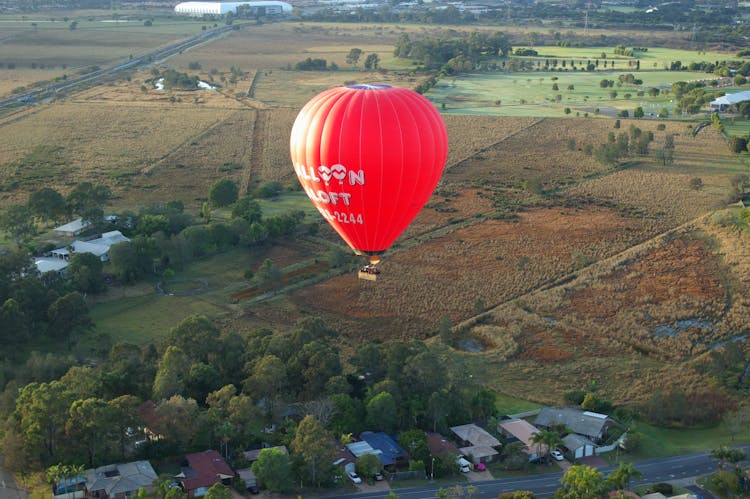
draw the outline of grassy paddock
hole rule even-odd
[[[306,221],[311,221],[316,220],[320,215],[308,197],[304,192],[287,192],[276,198],[259,200],[262,212],[265,217],[278,215],[292,211],[299,210],[303,211],[306,216]]]
[[[672,113],[674,107],[673,96],[667,95],[637,97],[637,92],[652,87],[667,88],[675,81],[707,78],[708,74],[696,72],[676,72],[664,71],[636,72],[624,69],[612,71],[585,72],[581,71],[468,74],[453,78],[444,78],[425,95],[445,113],[456,114],[484,114],[504,116],[540,116],[557,117],[564,116],[565,107],[571,108],[571,115],[588,112],[591,117],[598,107],[603,115],[609,110],[610,114],[622,109],[632,110],[640,105],[646,114],[652,113],[657,114],[660,108],[665,107]],[[604,89],[599,86],[601,79],[617,80],[618,75],[630,72],[644,81],[642,86],[624,86]],[[609,93],[614,90],[618,95],[613,99]],[[555,101],[556,94],[561,96],[561,101]],[[552,90],[553,84],[557,84],[558,91]],[[631,94],[629,99],[624,94]],[[567,90],[571,84],[573,89]]]
[[[508,395],[498,393],[496,397],[496,404],[495,404],[499,414],[516,414],[541,408],[543,404],[538,404],[521,399]]]
[[[746,136],[750,135],[750,120],[742,118],[725,118],[721,120],[723,122],[726,134],[732,136]]]
[[[639,451],[632,456],[636,459],[651,458],[710,450],[725,445],[735,445],[741,442],[750,441],[750,428],[746,428],[732,439],[731,435],[721,426],[697,429],[675,428],[662,428],[642,423],[638,423],[634,430],[644,435],[643,443]]]

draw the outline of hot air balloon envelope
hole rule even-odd
[[[439,181],[447,156],[447,134],[443,120],[434,105],[412,90],[385,85],[353,85],[326,90],[310,100],[299,113],[293,126],[290,143],[291,156],[295,171],[305,191],[318,210],[349,246],[359,253],[371,255],[373,264],[380,260],[378,256],[392,245],[425,204]]]

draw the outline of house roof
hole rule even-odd
[[[85,241],[74,241],[72,245],[74,253],[91,253],[97,256],[101,256],[107,253],[112,246],[119,243],[131,241],[119,231],[115,230],[102,234],[102,236],[98,238]]]
[[[407,457],[407,453],[393,438],[386,434],[381,432],[372,432],[366,431],[359,436],[374,449],[381,452],[378,456],[383,465],[387,465],[394,464],[398,459]]]
[[[289,454],[288,450],[284,444],[280,446],[272,447],[267,447],[259,449],[248,450],[243,452],[243,456],[250,462],[255,462],[258,458],[260,453],[266,448],[272,448],[281,450],[284,454],[288,455]]]
[[[380,454],[381,451],[374,449],[368,442],[364,441],[359,441],[346,444],[346,448],[357,458],[365,454]]]
[[[484,458],[498,455],[500,453],[492,447],[488,446],[480,445],[475,445],[471,446],[460,448],[460,453],[466,456],[471,456],[474,460],[478,460]]]
[[[714,106],[725,105],[733,105],[741,102],[750,100],[750,91],[745,91],[736,93],[724,95],[712,101],[710,104]]]
[[[572,451],[587,446],[593,446],[594,444],[589,440],[582,436],[575,434],[567,434],[562,440],[565,447]]]
[[[505,421],[499,425],[504,432],[514,437],[524,444],[526,445],[526,452],[530,454],[535,452],[546,453],[547,451],[547,445],[534,443],[532,439],[534,434],[538,433],[539,430],[532,424],[522,419],[514,419]]]
[[[458,447],[451,441],[446,439],[447,438],[438,433],[427,433],[427,442],[431,455],[434,456],[445,453],[460,454]]]
[[[236,471],[240,479],[247,484],[253,484],[253,485],[257,483],[257,479],[253,472],[252,472],[251,468],[241,469]]]
[[[188,467],[184,467],[181,474],[182,484],[186,491],[191,491],[203,487],[209,487],[225,479],[234,477],[235,473],[224,460],[222,456],[215,450],[207,450],[205,451],[186,455]]]
[[[69,263],[65,260],[60,258],[50,257],[39,257],[34,259],[34,263],[40,273],[43,273],[53,271],[59,271],[67,267]]]
[[[499,441],[485,430],[474,424],[467,424],[449,428],[463,441],[469,442],[474,445],[494,447],[502,444]]]
[[[588,436],[596,437],[600,436],[607,422],[612,420],[607,415],[570,408],[564,408],[546,407],[541,409],[540,413],[535,420],[535,425],[540,426],[549,427],[555,424],[563,424],[575,433]]]
[[[118,494],[127,495],[127,493],[133,493],[142,488],[149,489],[153,484],[154,480],[158,478],[150,463],[144,460],[121,464],[114,464],[86,470],[87,479],[86,482],[86,488],[88,492],[104,491],[108,497],[112,497]]]
[[[657,493],[651,493],[640,497],[643,499],[666,499],[665,495],[659,492],[655,492]]]
[[[80,218],[77,219],[63,225],[57,227],[52,230],[60,233],[68,233],[77,234],[90,226],[91,224],[89,221],[85,222]]]

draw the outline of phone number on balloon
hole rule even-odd
[[[330,221],[334,221],[338,222],[342,224],[364,224],[363,218],[362,214],[343,213],[336,211],[331,212],[325,208],[322,213],[325,218]]]

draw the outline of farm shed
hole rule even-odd
[[[569,434],[563,438],[563,445],[567,448],[574,459],[578,459],[583,457],[592,456],[595,454],[595,445],[590,441],[584,437],[574,434]]]
[[[87,221],[85,222],[80,218],[77,219],[63,225],[57,227],[52,230],[56,233],[61,236],[72,237],[76,236],[80,234],[84,231],[91,226],[91,222]]]
[[[213,15],[222,16],[230,12],[236,13],[239,6],[246,6],[252,10],[261,11],[266,15],[280,15],[292,12],[292,6],[288,3],[276,0],[264,0],[262,1],[236,2],[207,2],[195,1],[178,3],[174,9],[176,14],[181,14],[193,16]]]
[[[554,425],[563,424],[574,433],[585,437],[595,443],[605,440],[608,428],[621,425],[608,416],[603,414],[580,410],[572,408],[564,408],[546,407],[541,410],[534,423],[538,427],[550,428]]]
[[[750,90],[736,93],[724,95],[710,102],[709,106],[712,111],[725,112],[742,102],[750,100]]]

